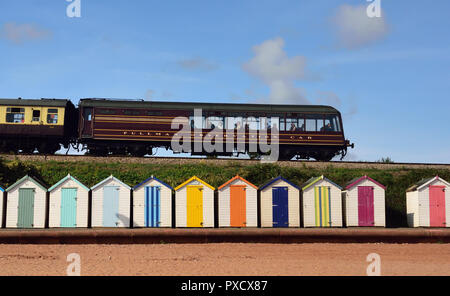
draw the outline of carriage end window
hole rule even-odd
[[[47,119],[47,123],[50,124],[57,124],[58,122],[58,109],[48,109]]]
[[[25,117],[25,109],[23,108],[7,108],[6,117],[6,122],[9,123],[24,123]]]
[[[40,121],[41,111],[39,110],[33,110],[32,117],[32,121],[34,122],[38,122]]]

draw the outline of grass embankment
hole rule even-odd
[[[175,187],[194,175],[204,180],[216,188],[238,174],[258,186],[262,185],[269,180],[280,175],[298,185],[302,184],[311,177],[323,175],[342,186],[355,177],[367,175],[387,186],[386,197],[386,218],[388,227],[406,227],[406,189],[413,184],[423,178],[438,175],[445,179],[450,180],[450,170],[439,169],[379,169],[367,168],[353,169],[328,167],[324,169],[315,169],[304,166],[296,168],[286,167],[281,167],[275,164],[242,165],[232,161],[226,166],[217,166],[205,164],[186,164],[178,165],[103,163],[77,162],[79,163],[50,161],[42,162],[22,162],[18,160],[10,161],[0,159],[0,184],[7,187],[26,174],[34,176],[41,180],[49,187],[56,183],[69,173],[88,186],[94,185],[112,174],[130,186],[134,186],[153,175],[172,186]]]

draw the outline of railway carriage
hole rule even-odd
[[[340,112],[330,106],[296,105],[223,104],[133,101],[98,99],[81,99],[79,106],[79,139],[93,155],[122,154],[130,154],[140,156],[152,153],[152,148],[157,147],[173,148],[171,144],[174,136],[186,134],[190,142],[187,151],[176,151],[202,155],[227,156],[237,153],[255,152],[258,156],[263,153],[259,146],[256,152],[250,148],[264,136],[270,145],[273,133],[276,129],[279,135],[272,138],[279,143],[279,160],[289,160],[296,156],[300,158],[313,158],[319,160],[330,160],[337,155],[345,156],[349,143],[344,136]],[[207,140],[217,149],[210,151],[203,145],[196,146],[198,142]],[[195,110],[201,110],[201,115],[196,115]],[[188,130],[181,130],[187,126]]]
[[[17,153],[19,150],[25,153],[33,153],[36,149],[41,153],[48,154],[52,154],[59,150],[63,144],[67,149],[70,143],[76,141],[77,115],[77,111],[73,104],[69,100],[51,99],[32,100],[20,99],[0,99],[0,152],[12,152]]]

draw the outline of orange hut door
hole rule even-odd
[[[230,227],[245,227],[246,225],[246,185],[231,185],[230,188]]]

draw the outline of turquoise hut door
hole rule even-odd
[[[103,227],[118,227],[119,211],[119,191],[121,189],[117,186],[105,186],[103,190],[104,190],[103,203]]]
[[[61,209],[60,226],[69,228],[76,227],[77,205],[77,188],[63,188],[61,191]]]
[[[35,189],[19,189],[19,202],[18,215],[18,219],[17,228],[33,228],[34,218],[34,205],[35,193]]]

